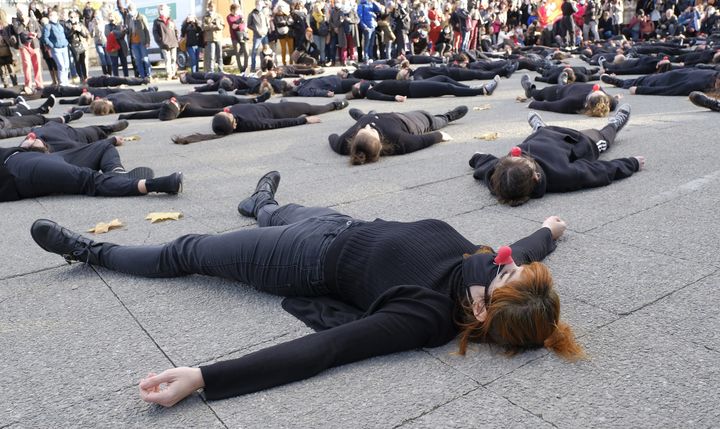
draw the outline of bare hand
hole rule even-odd
[[[396,101],[399,102],[403,102],[405,101],[407,97],[405,96],[400,95],[396,95],[395,98]]]
[[[567,227],[566,223],[561,219],[557,216],[550,216],[543,222],[542,226],[548,228],[551,232],[552,238],[556,240],[562,236],[565,231]]]
[[[450,135],[446,133],[441,131],[440,133],[442,136],[442,141],[445,142],[452,140],[454,139],[450,136]]]
[[[636,94],[637,87],[635,86],[633,86],[629,88],[629,93],[632,94]]]
[[[318,116],[308,116],[307,115],[306,120],[308,124],[313,124],[320,123],[321,121],[320,117]]]
[[[327,93],[327,97],[334,97],[335,93],[332,91],[328,91]]]
[[[639,166],[638,171],[644,169],[645,165],[645,157],[643,156],[635,156],[634,158],[638,160]]]
[[[114,136],[114,146],[121,146],[124,142],[125,141],[123,137],[121,136]]]
[[[147,378],[142,379],[139,384],[140,394],[141,398],[146,402],[159,404],[166,407],[170,407],[204,386],[204,382],[200,368],[179,367],[167,370],[158,375],[153,373],[149,373]]]

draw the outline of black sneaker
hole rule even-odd
[[[362,117],[366,115],[365,114],[362,110],[355,108],[351,108],[348,112],[351,117],[352,118],[357,121],[358,120]]]
[[[180,171],[167,176],[156,178],[147,179],[145,185],[148,192],[153,192],[175,194],[182,192],[183,186],[183,175]]]
[[[706,108],[715,111],[720,112],[720,101],[709,96],[699,91],[692,91],[689,96],[691,102],[696,105],[700,107]]]
[[[344,100],[334,101],[333,104],[336,110],[341,110],[347,107],[348,107],[349,104],[347,100],[343,99]]]
[[[63,115],[64,123],[68,123],[75,120],[79,119],[83,117],[84,113],[82,110],[75,110],[71,112],[71,113]]]
[[[600,78],[602,82],[607,83],[617,87],[622,87],[623,83],[623,80],[607,74],[601,74]]]
[[[145,180],[154,178],[154,172],[151,168],[147,167],[137,167],[129,171],[125,171],[124,169],[116,169],[109,173],[115,175],[125,175],[130,178],[140,180],[145,179]]]
[[[528,123],[532,128],[534,133],[535,132],[540,128],[546,126],[546,124],[537,112],[530,112],[528,115]]]
[[[34,240],[40,247],[46,251],[60,255],[69,263],[76,261],[97,263],[97,254],[91,250],[95,242],[85,237],[59,225],[55,222],[45,219],[40,219],[35,221],[31,227],[31,235]]]
[[[524,75],[521,79],[521,84],[525,92],[525,95],[527,98],[531,98],[531,92],[533,88],[533,85],[528,75]]]
[[[564,71],[560,73],[560,74],[558,77],[558,83],[556,84],[563,86],[568,84],[569,77],[567,72]]]
[[[270,91],[264,91],[263,93],[253,99],[254,103],[261,103],[267,101],[269,98],[270,100],[271,95]]]
[[[113,132],[118,132],[124,130],[129,127],[129,123],[127,120],[121,119],[110,125],[110,129],[111,128]]]
[[[238,206],[238,210],[241,215],[248,217],[256,217],[259,209],[266,204],[275,202],[274,197],[279,185],[281,177],[279,172],[275,171],[271,171],[260,178],[256,186],[255,191],[251,196],[241,201]]]
[[[519,63],[514,61],[510,61],[510,63],[504,67],[505,75],[505,77],[510,78],[515,71],[517,71],[518,67],[519,67]]]
[[[466,115],[468,111],[468,107],[463,105],[464,106],[459,106],[445,114],[445,115],[450,123],[451,122],[459,119],[465,116]]]
[[[601,70],[604,71],[605,71],[605,65],[606,59],[604,56],[600,56],[598,59],[598,64]]]
[[[497,74],[491,81],[483,86],[485,95],[492,95],[492,94],[499,84],[500,78]]]
[[[631,106],[628,104],[624,104],[619,106],[614,116],[609,118],[608,122],[615,127],[617,133],[626,125],[630,118],[631,112]]]

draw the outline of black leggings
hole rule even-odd
[[[75,65],[76,71],[81,81],[85,81],[88,76],[86,64],[86,55],[85,51],[81,52],[77,52],[76,50],[71,48],[70,53],[72,54]]]
[[[123,246],[106,243],[102,245],[99,255],[99,265],[117,271],[147,277],[174,277],[195,274],[201,274],[235,280],[252,286],[261,291],[286,296],[311,296],[324,295],[330,292],[324,283],[323,275],[324,255],[335,237],[348,228],[361,222],[327,208],[308,208],[293,204],[280,207],[274,204],[262,206],[258,215],[258,228],[241,230],[215,235],[185,235],[163,245],[139,246]]]
[[[274,119],[285,119],[296,118],[302,115],[317,115],[335,110],[336,108],[333,102],[323,105],[313,105],[301,102],[284,102],[282,103],[263,103],[260,105],[267,109],[272,114]]]
[[[117,151],[110,141],[97,144],[87,145],[50,154],[34,152],[20,152],[8,158],[5,165],[14,177],[16,187],[22,199],[54,194],[83,194],[93,196],[124,196],[141,195],[137,188],[138,179],[129,178],[125,175],[104,174],[96,170],[107,172],[122,166]]]
[[[98,142],[105,139],[114,132],[111,127],[102,125],[100,126],[91,126],[80,128],[73,128],[72,136],[61,132],[56,128],[66,126],[53,123],[41,127],[33,129],[39,139],[40,139],[48,145],[53,153],[63,151],[92,143]]]
[[[538,89],[533,84],[530,93],[530,97],[537,101],[554,101],[561,100],[563,97],[559,93],[560,89],[565,88],[560,85],[554,85]]]
[[[418,81],[411,81],[409,86],[408,95],[409,98],[417,98],[438,97],[446,95],[463,96],[471,96],[484,95],[484,87],[472,88],[458,82],[446,76],[436,76],[429,79]]]
[[[599,148],[599,152],[603,152],[608,149],[614,143],[616,136],[617,132],[614,126],[609,124],[603,128],[599,130],[595,129],[581,130],[580,132],[588,137],[596,144],[603,139],[606,143],[604,150]]]
[[[438,76],[445,76],[453,79],[456,81],[479,80],[485,80],[492,79],[497,73],[493,71],[457,68],[458,67],[449,68],[427,67],[420,67],[413,72],[413,78],[421,80]]]
[[[127,77],[109,76],[104,75],[88,78],[87,82],[87,86],[92,87],[110,87],[124,85],[133,86],[137,86],[142,85],[147,83],[147,81],[141,78],[133,77]]]

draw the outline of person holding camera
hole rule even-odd
[[[190,13],[186,18],[181,27],[181,38],[185,39],[185,50],[188,56],[191,72],[195,73],[199,71],[199,61],[200,47],[203,43],[203,31],[195,15]]]
[[[235,53],[237,66],[240,73],[244,72],[247,68],[248,64],[248,54],[246,46],[246,42],[248,39],[246,23],[241,9],[238,4],[232,4],[230,7],[230,12],[226,19],[229,27],[233,49]]]
[[[222,31],[224,27],[224,23],[220,15],[215,12],[212,1],[208,1],[206,7],[206,12],[203,20],[204,40],[205,44],[204,59],[204,68],[205,72],[212,72],[216,70],[223,73],[222,52]]]
[[[74,61],[76,72],[83,83],[88,77],[86,50],[86,43],[90,36],[89,32],[82,22],[81,23],[78,11],[71,11],[69,15],[69,22],[66,28],[66,36],[69,42],[69,49]]]
[[[39,36],[41,31],[38,23],[33,16],[27,16],[21,8],[17,8],[16,18],[12,23],[12,31],[11,44],[16,46],[21,57],[24,80],[24,92],[29,94],[33,93],[33,82],[36,90],[40,90],[44,87],[42,76],[42,70],[39,59]],[[15,79],[14,84],[18,84]]]

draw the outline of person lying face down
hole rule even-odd
[[[552,111],[561,113],[578,114],[585,114],[592,117],[604,117],[616,109],[618,102],[622,97],[609,95],[597,84],[576,83],[568,85],[560,85],[548,86],[539,90],[531,82],[526,74],[521,80],[521,84],[524,88],[526,97],[535,99],[527,106],[532,109]]]
[[[638,156],[607,161],[598,159],[599,155],[607,150],[614,142],[616,135],[628,121],[630,116],[630,105],[622,105],[604,128],[597,130],[585,130],[581,131],[555,126],[547,126],[536,112],[529,114],[529,122],[534,132],[522,143],[513,149],[509,154],[499,158],[489,154],[475,153],[470,160],[470,165],[474,170],[475,179],[485,182],[490,191],[501,203],[516,206],[523,204],[531,198],[540,198],[548,192],[568,192],[582,189],[609,185],[612,181],[625,178],[640,170],[644,165],[644,157]]]

